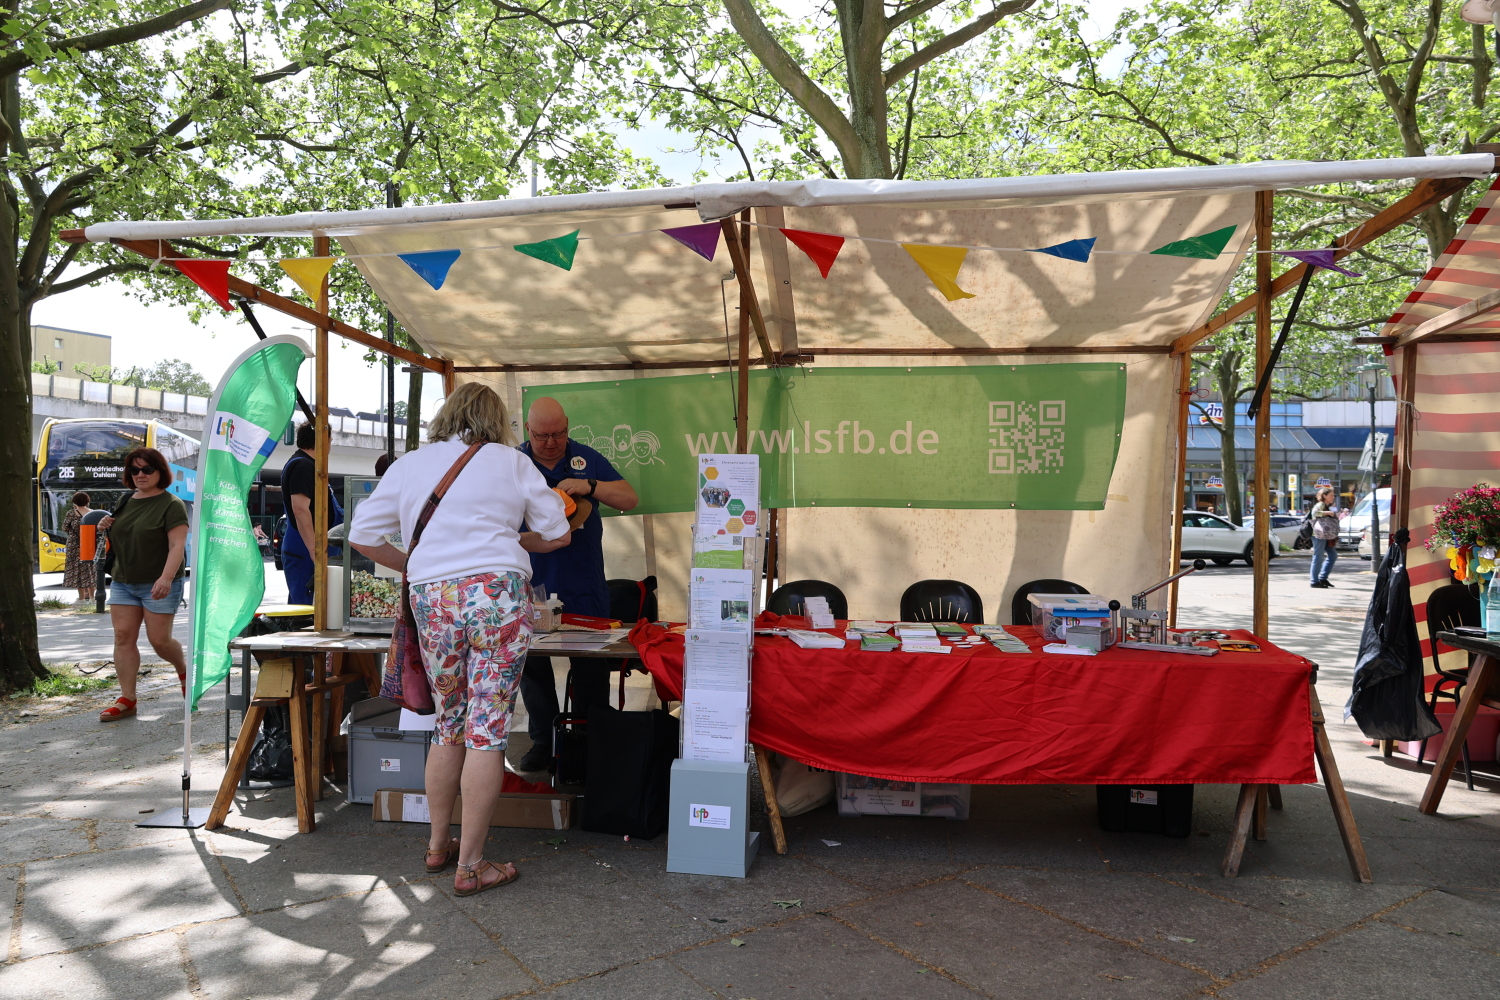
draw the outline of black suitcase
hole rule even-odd
[[[1098,821],[1102,830],[1113,832],[1159,833],[1174,837],[1186,837],[1191,833],[1194,785],[1189,784],[1162,784],[1158,785],[1096,785]]]
[[[580,826],[588,831],[650,839],[667,830],[671,766],[678,753],[679,721],[665,711],[623,712],[605,705],[592,708],[588,722],[588,760]]]

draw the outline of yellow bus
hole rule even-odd
[[[47,573],[64,571],[66,538],[60,530],[75,492],[89,493],[91,508],[112,510],[128,492],[121,482],[124,456],[137,447],[154,447],[168,460],[174,480],[167,490],[191,505],[195,499],[199,441],[159,421],[82,418],[46,420],[37,444],[34,519],[38,540],[38,572]]]

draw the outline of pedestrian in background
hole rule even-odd
[[[64,587],[77,589],[80,602],[93,602],[96,581],[94,563],[82,561],[80,555],[80,532],[83,516],[90,512],[90,498],[87,493],[77,492],[71,497],[72,507],[63,520],[62,530],[66,538]]]
[[[1329,486],[1316,491],[1316,501],[1310,515],[1313,525],[1313,551],[1310,570],[1310,587],[1320,589],[1328,589],[1333,587],[1328,577],[1337,559],[1337,543],[1339,535],[1339,513],[1334,490]]]
[[[185,503],[165,490],[173,481],[167,460],[154,448],[137,448],[126,456],[122,480],[135,489],[99,526],[108,532],[114,559],[109,599],[114,638],[114,663],[122,695],[100,714],[100,722],[114,721],[135,715],[140,656],[137,644],[142,623],[154,652],[175,667],[181,689],[185,692],[186,667],[182,647],[172,634],[175,613],[182,601],[186,568],[184,560],[189,521]]]

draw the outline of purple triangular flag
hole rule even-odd
[[[722,229],[720,223],[715,222],[696,225],[663,229],[662,232],[706,259],[712,261],[715,255]]]
[[[1335,248],[1330,248],[1309,250],[1275,251],[1278,255],[1289,257],[1315,267],[1319,267],[1331,270],[1353,277],[1359,277],[1363,275],[1340,266],[1334,262]]]

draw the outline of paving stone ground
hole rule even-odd
[[[789,854],[762,854],[746,880],[666,874],[664,841],[632,842],[573,829],[555,846],[550,832],[494,829],[488,856],[516,860],[524,876],[516,885],[463,900],[452,895],[451,874],[430,878],[420,865],[424,827],[376,823],[330,784],[314,835],[297,835],[289,789],[252,793],[218,832],[137,829],[142,810],[174,807],[182,720],[173,678],[152,673],[138,719],[105,727],[93,720],[110,691],[0,716],[0,977],[0,998],[326,998],[406,994],[440,998],[558,997],[562,1000],[837,998],[1178,998],[1368,1000],[1495,997],[1500,974],[1500,777],[1489,763],[1471,792],[1454,782],[1438,818],[1416,812],[1428,769],[1404,757],[1382,758],[1341,718],[1371,576],[1356,559],[1340,561],[1333,591],[1308,591],[1301,560],[1273,563],[1273,640],[1321,662],[1320,698],[1377,881],[1353,882],[1321,786],[1288,787],[1266,842],[1251,843],[1238,879],[1218,875],[1235,788],[1198,786],[1193,835],[1184,840],[1099,831],[1087,786],[976,787],[970,821],[838,817],[828,808],[788,821]],[[1210,569],[1183,588],[1183,623],[1236,624],[1249,620],[1249,572]],[[223,718],[207,710],[195,722],[202,804],[223,772]]]

